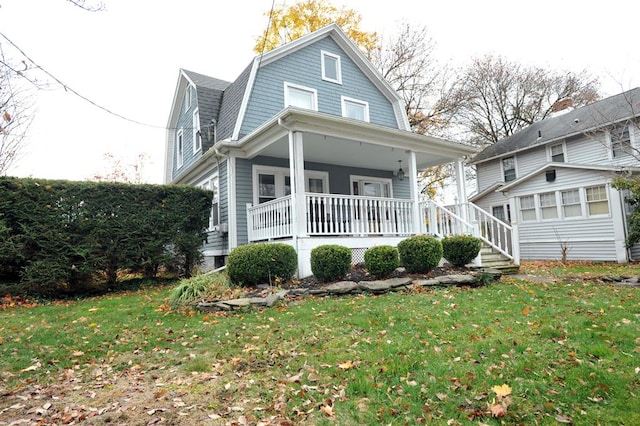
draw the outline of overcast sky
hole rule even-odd
[[[264,13],[271,8],[272,0],[186,0],[176,1],[146,0],[103,0],[107,10],[95,13],[84,11],[63,0],[0,0],[0,31],[37,63],[64,83],[96,104],[126,119],[114,115],[59,87],[52,91],[41,91],[35,94],[37,112],[22,159],[9,171],[9,175],[81,180],[106,171],[104,153],[110,153],[130,164],[142,152],[149,157],[144,171],[147,182],[161,183],[163,170],[165,129],[180,67],[231,81],[251,62],[256,38],[268,24]],[[436,55],[443,64],[458,65],[488,53],[501,55],[511,60],[558,70],[580,71],[586,69],[601,78],[605,94],[611,95],[640,85],[640,57],[637,50],[637,30],[633,27],[640,8],[637,2],[612,0],[590,7],[583,1],[564,0],[523,2],[497,0],[469,1],[453,0],[430,2],[422,0],[397,0],[382,2],[367,0],[334,0],[334,6],[344,5],[361,13],[363,30],[391,34],[402,20],[427,26],[436,45]],[[5,55],[12,53],[6,41],[0,38]]]

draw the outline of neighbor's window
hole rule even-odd
[[[192,136],[193,146],[193,154],[197,153],[202,147],[202,140],[201,136],[200,127],[199,110],[195,109],[193,116],[193,132]]]
[[[340,84],[341,84],[341,68],[340,57],[331,53],[323,51],[321,55],[322,69],[322,79],[328,81],[334,82]]]
[[[549,149],[550,149],[550,157],[552,162],[565,162],[564,149],[564,147],[562,143],[559,144],[551,145]]]
[[[184,152],[183,148],[183,129],[179,129],[176,135],[176,168],[180,168],[183,164],[183,156]]]
[[[342,113],[343,117],[369,122],[369,106],[367,102],[345,97],[343,95],[342,100]]]
[[[515,157],[510,157],[502,159],[502,161],[504,182],[508,182],[512,181],[516,179]]]
[[[629,130],[629,125],[622,125],[616,126],[609,131],[610,135],[612,154],[613,158],[618,158],[631,155],[631,138]]]
[[[589,215],[600,215],[609,213],[608,200],[606,186],[603,185],[594,187],[586,188],[586,197],[588,208]]]
[[[498,219],[506,223],[510,223],[511,221],[511,217],[510,206],[511,205],[507,204],[506,205],[494,206],[492,208],[492,215]],[[505,215],[505,211],[506,209],[506,213]]]
[[[524,196],[519,198],[521,217],[523,221],[531,221],[537,219],[536,214],[534,195]]]
[[[571,189],[573,190],[561,191],[561,198],[563,213],[564,218],[572,217],[578,217],[582,216],[582,210],[579,189]]]
[[[289,106],[293,106],[317,111],[318,107],[317,102],[317,91],[314,89],[288,83],[285,83],[285,88],[284,92],[285,96],[284,103],[285,101],[285,107]]]
[[[548,193],[544,193],[539,195],[541,211],[542,219],[554,219],[558,217],[557,205],[555,192],[550,192]]]

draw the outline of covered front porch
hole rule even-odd
[[[230,188],[237,198],[232,204],[238,206],[237,211],[230,215],[230,246],[263,241],[287,242],[295,247],[299,256],[298,276],[311,275],[308,253],[312,248],[323,243],[340,244],[351,248],[356,262],[360,253],[374,245],[386,244],[395,245],[404,238],[421,233],[442,236],[461,234],[478,234],[478,226],[474,224],[467,208],[456,211],[422,199],[418,172],[442,164],[453,164],[457,182],[456,199],[466,205],[467,196],[464,185],[463,159],[477,150],[473,147],[392,128],[296,108],[287,108],[280,115],[237,143],[222,143],[216,147],[230,159],[229,172],[236,187]]]

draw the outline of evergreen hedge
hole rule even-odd
[[[109,287],[115,286],[118,272],[124,270],[143,271],[147,277],[155,276],[159,267],[177,263],[184,275],[189,276],[202,257],[200,249],[206,238],[206,230],[210,213],[212,192],[188,186],[166,185],[136,185],[120,183],[82,182],[25,178],[0,177],[0,281],[18,283],[31,292],[53,294],[62,290],[73,293],[79,291],[98,277]]]

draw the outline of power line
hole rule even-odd
[[[97,103],[78,92],[63,82],[44,68],[38,64],[32,59],[19,47],[4,34],[0,31],[0,35],[10,44],[16,49],[30,62],[38,69],[40,70],[60,85],[65,91],[70,92],[80,98],[98,108],[112,115],[129,122],[148,127],[165,129],[165,126],[158,126],[138,121],[115,112]],[[22,73],[17,73],[17,75],[26,78]]]

